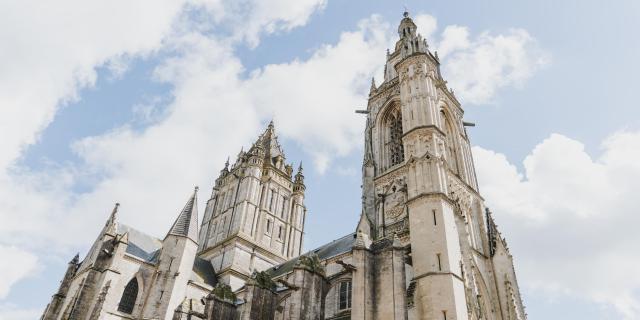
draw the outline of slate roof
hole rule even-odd
[[[213,287],[215,287],[217,283],[217,276],[211,262],[196,256],[194,263],[193,272],[202,279],[195,279],[197,280],[201,280],[205,283]]]
[[[117,230],[118,234],[128,233],[128,245],[125,252],[148,262],[156,264],[159,253],[162,246],[162,241],[152,236],[146,234],[138,230],[123,224],[119,223],[117,225]]]
[[[126,225],[119,223],[117,225],[117,232],[120,234],[128,233],[128,245],[125,253],[127,253],[150,263],[155,264],[158,262],[158,257],[162,248],[162,241],[156,238]],[[194,261],[193,272],[196,277],[192,276],[192,280],[201,281],[208,285],[213,286],[217,285],[217,277],[214,269],[209,261],[196,257]]]
[[[198,188],[196,187],[193,194],[186,204],[178,217],[172,226],[168,234],[188,237],[189,238],[197,243],[198,234],[197,229],[198,222],[197,195]]]
[[[342,237],[308,252],[305,253],[301,256],[307,256],[315,253],[321,261],[331,258],[350,251],[354,245],[356,240],[356,234],[355,232]],[[266,270],[272,277],[277,277],[293,270],[293,268],[299,259],[299,256],[293,259]]]

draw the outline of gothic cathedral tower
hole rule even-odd
[[[483,200],[479,194],[469,141],[463,120],[463,109],[441,75],[439,57],[429,51],[427,41],[418,34],[416,26],[406,11],[398,29],[399,38],[393,52],[388,52],[383,81],[379,86],[372,82],[368,105],[363,170],[363,217],[367,223],[360,223],[374,240],[397,237],[409,253],[406,271],[414,312],[418,319],[480,319],[483,307],[486,313],[491,303],[487,297],[495,296],[496,286],[477,279],[479,274],[491,274],[492,262],[489,256],[489,239],[486,232]]]
[[[285,155],[278,141],[273,123],[270,123],[266,130],[246,153],[241,151],[235,163],[230,166],[228,161],[216,180],[211,197],[208,201],[201,227],[199,243],[199,257],[210,261],[222,282],[231,286],[234,291],[241,287],[254,271],[262,271],[296,257],[301,254],[306,209],[304,205],[305,184],[301,165],[294,176],[292,165],[285,163]]]

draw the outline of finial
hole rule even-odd
[[[389,56],[390,55],[390,51],[388,47],[386,51],[387,56]]]
[[[269,128],[273,128],[274,126],[274,124],[273,119],[271,119],[268,126]]]
[[[403,14],[403,18],[404,17],[406,18],[409,17],[409,13],[407,8],[405,5],[404,8],[405,9]]]
[[[194,193],[197,193],[199,189],[198,185],[197,187],[196,185],[194,188]]]
[[[116,214],[117,214],[120,203],[115,203],[115,205],[113,209],[111,214],[110,214],[109,218],[106,223],[105,226],[108,226],[115,223],[116,219]]]
[[[302,160],[299,165],[298,172],[301,173],[303,171]]]
[[[228,169],[229,165],[230,156],[229,158],[229,155],[225,163],[225,169]]]

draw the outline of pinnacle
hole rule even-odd
[[[197,185],[196,187],[195,185],[193,194],[187,202],[179,215],[172,226],[168,234],[168,235],[172,235],[183,236],[191,239],[195,242],[197,242],[197,221],[198,217],[197,208],[197,193],[199,189]]]

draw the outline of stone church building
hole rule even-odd
[[[441,75],[438,55],[429,51],[427,41],[420,36],[412,20],[406,12],[398,28],[399,38],[393,51],[386,53],[384,80],[378,85],[372,80],[367,109],[358,112],[366,114],[364,157],[362,165],[362,209],[359,222],[351,233],[308,252],[303,253],[303,239],[307,210],[304,203],[306,189],[302,167],[296,169],[287,163],[272,122],[247,151],[240,153],[233,164],[226,163],[215,183],[198,224],[197,187],[165,236],[159,238],[145,234],[117,221],[117,204],[85,258],[74,257],[43,315],[43,320],[148,319],[178,320],[217,319],[364,319],[368,320],[407,319],[450,320],[472,319],[505,320],[527,319],[509,250],[479,192],[469,140],[461,106]]]

